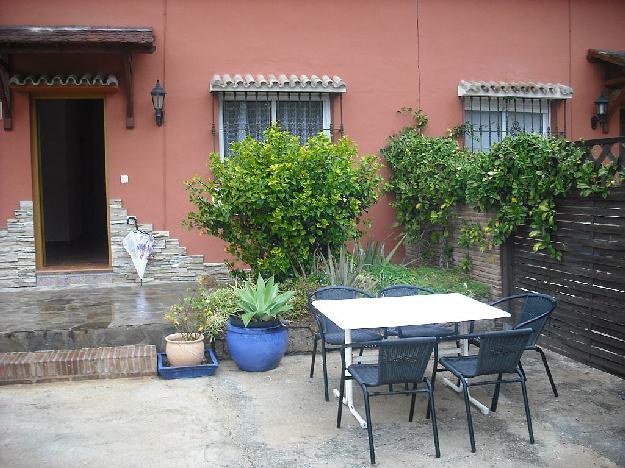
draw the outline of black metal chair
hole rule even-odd
[[[353,379],[359,384],[363,392],[365,408],[370,456],[371,463],[375,465],[375,456],[369,398],[372,396],[398,394],[411,395],[411,402],[409,414],[409,422],[413,419],[416,397],[416,393],[428,393],[428,408],[431,413],[432,426],[436,458],[440,457],[439,441],[434,402],[433,388],[428,378],[424,376],[426,368],[436,344],[436,338],[427,337],[397,340],[387,340],[349,345],[353,348],[369,348],[378,349],[378,364],[353,364],[346,368],[350,375],[346,377],[345,344],[341,349],[342,369],[337,419],[337,428],[340,428],[346,379]],[[371,392],[370,388],[401,383],[412,384],[412,390]],[[419,383],[424,383],[425,387],[419,388]]]
[[[339,350],[340,346],[344,344],[344,330],[315,309],[311,302],[315,300],[339,300],[352,299],[360,297],[372,297],[372,295],[362,290],[355,288],[343,286],[328,286],[319,289],[309,295],[308,302],[308,307],[317,325],[317,331],[314,336],[314,340],[311,361],[310,378],[314,377],[314,372],[318,341],[321,341],[322,362],[324,385],[324,396],[326,401],[329,401],[327,369],[327,352]],[[354,343],[381,340],[383,335],[377,330],[362,329],[364,330],[352,330],[352,342]]]
[[[436,325],[412,325],[386,329],[385,336],[390,336],[394,335],[402,338],[417,337],[438,337],[449,336],[454,334],[458,334],[458,323],[453,328]],[[379,297],[393,297],[408,296],[426,294],[432,294],[435,292],[428,288],[405,284],[399,284],[386,287],[379,292]]]
[[[444,368],[454,374],[461,382],[464,396],[471,451],[476,452],[475,439],[469,399],[468,388],[472,386],[495,385],[495,389],[490,410],[496,412],[501,383],[521,383],[530,442],[534,444],[534,438],[525,382],[526,378],[519,366],[519,361],[533,330],[529,328],[513,330],[490,332],[479,335],[480,346],[478,355],[442,358],[438,361]],[[497,380],[477,381],[467,381],[468,378],[497,374]],[[503,379],[503,374],[517,374],[518,378]],[[433,382],[437,369],[436,365],[434,369]],[[471,338],[470,334],[461,338]]]
[[[516,313],[518,316],[512,329],[531,328],[533,332],[529,338],[525,349],[536,351],[541,355],[542,361],[549,379],[554,396],[558,398],[558,392],[555,384],[544,352],[541,347],[537,345],[537,341],[549,317],[556,307],[557,303],[553,297],[547,295],[534,293],[532,294],[524,294],[507,297],[495,302],[489,305],[503,309],[511,313]],[[469,343],[480,347],[479,339],[470,339]],[[520,370],[524,372],[521,362],[519,362]]]

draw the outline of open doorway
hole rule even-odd
[[[76,269],[103,268],[110,266],[107,213],[104,136],[104,99],[35,99],[37,131],[39,202],[39,265],[44,268],[69,270]]]

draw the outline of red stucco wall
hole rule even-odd
[[[394,111],[403,106],[420,106],[431,116],[429,134],[441,134],[463,120],[456,88],[459,80],[519,80],[560,82],[574,87],[574,98],[568,107],[569,137],[603,137],[602,132],[590,130],[589,119],[600,88],[599,67],[585,61],[587,48],[623,48],[625,43],[625,2],[586,0],[521,0],[508,2],[435,0],[357,0],[297,2],[286,0],[231,0],[227,2],[199,0],[109,0],[104,3],[79,0],[23,0],[19,2],[0,1],[1,24],[71,24],[153,26],[156,38],[156,54],[135,56],[135,129],[125,129],[125,102],[122,91],[106,97],[106,154],[110,198],[121,198],[131,213],[161,229],[169,230],[193,253],[204,253],[207,261],[222,261],[224,244],[185,230],[180,223],[189,208],[181,182],[195,174],[206,174],[206,159],[213,146],[211,132],[211,103],[207,88],[213,73],[255,73],[338,74],[347,82],[343,119],[347,135],[356,141],[363,153],[376,153],[390,135],[407,122]],[[17,207],[19,200],[32,199],[29,106],[28,95],[14,93],[13,131],[0,131],[0,226]],[[113,57],[30,56],[14,60],[16,71],[74,72],[109,69],[122,76],[119,60]],[[394,218],[385,198],[371,212],[374,234],[381,239],[390,232]],[[167,89],[164,127],[156,127],[149,93],[157,78]],[[130,184],[120,184],[120,174],[129,174]],[[616,120],[610,126],[614,135],[618,128]]]

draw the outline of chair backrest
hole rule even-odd
[[[321,332],[325,333],[340,332],[344,330],[322,314],[318,313],[312,305],[312,301],[317,300],[339,300],[352,299],[362,297],[373,297],[372,295],[363,290],[351,287],[343,286],[329,286],[318,289],[309,295],[308,305],[311,312],[317,321],[321,328]]]
[[[492,305],[506,310],[515,316],[515,329],[522,328],[531,328],[533,332],[528,341],[527,346],[534,346],[536,343],[546,323],[557,304],[556,300],[552,297],[547,295],[533,293],[527,294],[517,295],[501,299]]]
[[[515,371],[526,346],[527,341],[533,331],[529,328],[491,332],[480,335],[480,343],[477,366],[476,375],[484,375],[500,373],[510,373]]]
[[[413,285],[405,284],[398,284],[385,287],[379,293],[379,297],[395,297],[416,295],[425,294],[432,294],[435,292],[428,288],[421,287]]]
[[[375,345],[379,348],[378,363],[378,385],[401,383],[416,383],[421,381],[423,377],[436,343],[436,338],[411,338],[391,340],[383,340]]]

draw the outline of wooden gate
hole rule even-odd
[[[558,305],[545,329],[542,343],[555,351],[602,370],[625,377],[625,188],[612,189],[608,198],[595,197],[583,198],[576,195],[559,200],[556,205],[558,230],[555,239],[556,246],[563,253],[561,262],[542,252],[533,252],[528,226],[521,228],[507,243],[503,250],[502,270],[505,295],[534,291],[549,294],[557,299]],[[625,137],[587,141],[588,156],[598,164],[616,160],[622,168],[625,157]]]

